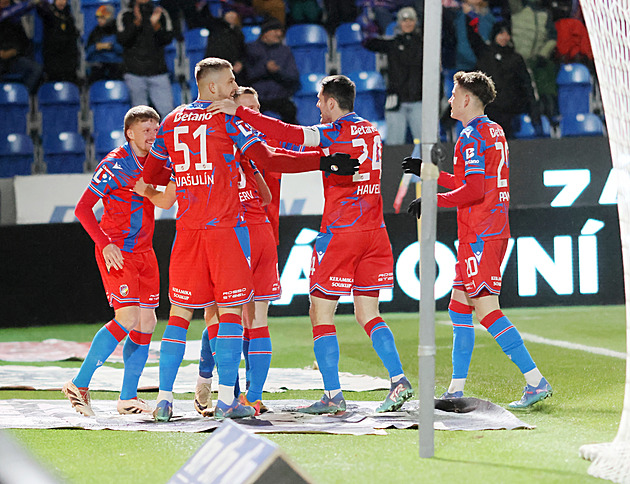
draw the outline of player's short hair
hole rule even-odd
[[[484,107],[494,101],[496,97],[496,90],[495,85],[491,77],[480,71],[467,72],[459,71],[454,74],[453,79],[455,83],[475,96],[481,101]]]
[[[347,111],[353,111],[356,92],[356,87],[354,82],[344,75],[332,75],[324,78],[321,82],[321,92],[324,97],[330,97],[336,100],[340,109]]]
[[[257,97],[258,99],[258,94],[256,90],[252,87],[238,87],[233,97],[235,101],[241,96],[247,94],[253,95]]]
[[[200,80],[204,78],[208,75],[226,69],[232,70],[233,68],[232,64],[227,60],[214,57],[209,57],[203,59],[196,64],[195,69],[195,78],[198,85]]]
[[[143,105],[139,105],[133,107],[126,112],[124,119],[124,135],[126,140],[129,141],[127,134],[127,130],[134,124],[138,122],[143,122],[149,120],[154,120],[159,123],[160,121],[160,116],[155,109],[149,106]]]

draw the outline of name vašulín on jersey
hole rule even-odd
[[[176,177],[175,181],[177,187],[195,186],[204,185],[208,186],[214,184],[214,175],[203,173],[204,174],[184,175],[186,176]]]

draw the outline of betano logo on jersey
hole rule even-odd
[[[207,121],[212,118],[213,114],[205,111],[199,112],[186,112],[180,111],[175,114],[174,118],[174,122],[201,121]]]
[[[351,126],[351,135],[354,136],[368,134],[377,132],[377,129],[373,126],[372,125],[360,126],[354,124],[352,125]]]

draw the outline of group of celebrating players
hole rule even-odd
[[[119,413],[151,413],[156,421],[169,421],[173,414],[173,385],[184,354],[188,328],[195,309],[204,309],[205,322],[194,406],[201,415],[218,419],[251,417],[267,411],[261,397],[271,362],[272,348],[267,318],[268,302],[280,297],[277,251],[280,174],[322,170],[325,203],[320,230],[314,245],[310,275],[310,313],[316,361],[325,386],[322,399],[297,411],[310,414],[338,413],[347,410],[339,379],[339,347],[333,317],[340,296],[353,295],[356,320],[365,330],[390,377],[391,389],[376,412],[398,411],[414,392],[404,373],[392,332],[378,312],[379,290],[393,287],[393,256],[384,220],[380,187],[382,143],[377,128],[354,113],[355,83],[338,74],[323,79],[318,95],[321,124],[304,128],[261,115],[255,89],[237,87],[230,62],[216,58],[205,58],[194,69],[200,96],[193,103],[176,108],[161,121],[156,111],[146,105],[131,108],[124,119],[125,144],[109,153],[99,164],[74,213],[95,242],[96,259],[114,318],[98,331],[77,376],[62,387],[76,411],[93,417],[88,386],[93,375],[123,339],[124,379],[117,407]],[[508,241],[509,169],[508,147],[501,127],[484,116],[484,107],[495,98],[493,81],[480,72],[458,73],[450,102],[453,116],[465,125],[455,148],[454,174],[441,173],[439,183],[451,191],[438,195],[438,205],[458,207],[459,248],[449,312],[453,323],[453,379],[443,398],[462,398],[474,343],[473,312],[523,374],[527,383],[521,399],[510,404],[510,408],[526,408],[552,394],[551,387],[538,370],[517,331],[497,304],[501,286],[500,266]],[[169,319],[161,341],[159,367],[159,391],[155,408],[137,396],[138,382],[147,359],[159,298],[159,273],[153,249],[154,207],[169,208],[177,201],[176,233],[169,262]],[[406,157],[402,169],[420,176],[422,160]],[[237,377],[242,353],[246,363],[246,391],[241,394]],[[101,198],[105,209],[99,226],[92,208]],[[218,401],[212,402],[212,373],[218,373]],[[409,211],[420,217],[420,199],[410,204]]]

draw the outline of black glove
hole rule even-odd
[[[410,203],[408,207],[407,212],[412,215],[419,219],[421,214],[421,198],[419,197]]]
[[[422,160],[423,159],[411,157],[405,157],[402,163],[402,166],[404,173],[408,173],[413,174],[417,176],[421,176],[420,175]]]
[[[358,159],[352,159],[348,153],[335,153],[334,154],[320,158],[320,170],[328,173],[339,175],[353,175],[359,170],[359,163]]]

